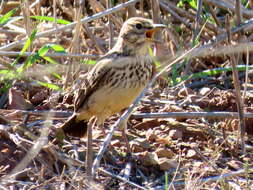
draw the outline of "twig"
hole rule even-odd
[[[185,10],[179,8],[169,1],[164,1],[164,0],[159,2],[161,7],[167,7],[165,6],[169,7],[175,11],[180,15],[189,19],[192,21],[196,20],[195,19],[195,16],[191,14],[188,13],[190,12],[184,11]],[[214,32],[215,33],[219,33],[223,31],[221,28],[217,27],[209,22],[207,22],[202,19],[200,19],[200,24],[204,25],[204,23],[207,29],[209,29],[204,31],[209,32],[208,30],[210,30]]]
[[[247,48],[246,57],[246,64],[245,79],[245,84],[244,82],[245,86],[244,84],[243,99],[243,103],[246,97],[247,88],[249,80],[249,52]]]
[[[211,14],[218,27],[221,27],[222,26],[220,21],[216,15],[215,11],[212,5],[210,5],[208,6]]]
[[[4,33],[14,35],[24,34],[23,33],[22,31],[18,31],[3,29],[1,27],[0,32],[0,33]]]
[[[93,0],[89,0],[89,4],[90,4],[94,11],[98,13],[99,12],[104,12],[106,10],[102,3],[99,1]],[[121,28],[122,24],[122,21],[117,17],[112,14],[110,15],[111,19],[111,20],[115,25],[116,26],[119,28]],[[131,6],[130,4],[129,6]]]
[[[193,29],[192,25],[184,18],[178,15],[171,7],[166,5],[165,3],[161,2],[160,1],[160,5],[162,9],[168,12],[174,17],[184,24],[186,26],[191,29]]]
[[[133,114],[132,113],[131,118],[137,119],[144,118],[175,118],[179,119],[190,118],[198,118],[202,117],[207,118],[225,118],[238,118],[238,113],[236,112],[168,112],[166,113],[147,113]],[[245,118],[253,118],[253,113],[245,113]]]
[[[198,118],[202,117],[207,118],[218,118],[216,119],[223,118],[238,118],[238,113],[236,112],[167,112],[163,113],[141,113],[137,114],[135,113],[131,114],[131,118],[135,119],[146,118],[175,118],[179,119],[192,118]],[[0,113],[4,113],[3,112],[12,114],[23,115],[30,114],[36,116],[42,116],[45,114],[53,115],[50,117],[59,119],[62,118],[66,118],[72,115],[73,113],[74,112],[66,111],[38,111],[40,110],[35,111],[15,110],[10,110],[0,109]],[[245,118],[253,118],[253,113],[245,113]],[[5,115],[6,118],[8,118],[8,115]]]
[[[92,177],[92,169],[93,159],[93,155],[92,138],[92,129],[93,129],[95,124],[96,124],[97,119],[94,117],[92,117],[88,123],[87,126],[88,126],[87,131],[87,143],[86,160],[86,174],[89,179],[93,178]]]
[[[219,170],[212,162],[212,161],[205,157],[201,152],[197,146],[193,146],[195,147],[192,147],[195,151],[205,163],[212,167],[216,172],[219,172]]]
[[[235,11],[236,17],[236,21],[238,27],[241,23],[242,21],[242,9],[240,0],[236,0]]]
[[[106,50],[105,49],[99,42],[95,36],[96,35],[93,35],[90,29],[87,25],[87,24],[84,23],[83,26],[85,31],[87,35],[94,43],[96,48],[100,53],[105,54]]]
[[[10,178],[13,174],[14,175],[19,172],[26,168],[27,166],[30,162],[40,151],[43,147],[43,146],[47,144],[48,140],[49,128],[50,125],[51,127],[51,121],[50,123],[48,119],[41,131],[41,135],[40,136],[36,142],[30,150],[23,159],[11,172],[6,178]]]
[[[205,3],[209,5],[212,5],[218,7],[222,9],[229,10],[233,12],[235,12],[235,8],[236,10],[235,6],[227,2],[220,0],[204,0]],[[248,9],[242,8],[242,13],[243,17],[247,18],[249,19],[253,17],[253,11]]]
[[[29,8],[31,9],[32,8],[38,4],[38,2],[39,4],[41,0],[37,0],[31,4]]]
[[[81,54],[65,53],[47,53],[43,56],[47,57],[60,58],[64,57],[62,58],[69,58],[67,57],[76,58],[84,58],[93,59],[97,59],[101,56],[99,55],[85,54]],[[21,54],[19,53],[21,52],[7,51],[0,51],[0,56],[17,56],[26,57],[34,55],[36,55],[36,53],[34,52],[25,52]]]
[[[76,5],[74,11],[75,9],[75,20],[77,23],[75,27],[74,32],[73,38],[69,50],[70,48],[70,52],[75,54],[80,52],[80,35],[82,26],[81,21],[83,7],[83,3],[79,2],[76,2],[79,0],[76,0],[75,3]],[[71,81],[71,79],[70,79],[72,75],[71,74],[74,69],[74,67],[79,60],[80,59],[75,58],[71,58],[73,59],[68,60],[67,68],[65,74],[65,80],[63,85],[64,89],[66,89],[68,85],[69,81]]]
[[[30,17],[29,1],[24,1],[24,6],[22,6],[22,11],[24,19],[24,23],[26,32],[26,36],[29,37],[31,35],[32,31],[32,27]],[[32,48],[30,45],[28,48],[29,52]]]
[[[125,167],[124,171],[123,176],[124,179],[129,180],[129,178],[131,174],[131,170],[132,166],[131,162],[128,162]]]
[[[113,46],[113,25],[112,20],[109,14],[108,18],[108,22],[109,34],[109,48],[110,50]],[[111,8],[112,6],[111,0],[106,0],[107,5],[107,9]]]
[[[242,148],[243,154],[245,154],[245,140],[244,140],[246,125],[245,127],[244,109],[244,103],[243,105],[240,89],[238,72],[236,68],[237,66],[235,55],[231,55],[230,58],[232,68],[233,78],[233,82],[235,90],[236,100],[237,107],[239,115],[239,124],[241,144]],[[230,28],[229,17],[230,16],[226,15],[226,27],[228,35],[228,43],[231,44],[231,37]]]
[[[147,190],[146,188],[138,185],[128,180],[127,180],[124,178],[117,175],[115,175],[107,171],[102,169],[98,169],[98,173],[99,172],[104,175],[112,177],[124,182],[132,186],[141,190]]]
[[[198,0],[197,3],[197,12],[195,22],[195,27],[193,39],[193,42],[194,44],[199,34],[200,30],[200,18],[202,11],[202,4],[203,4],[202,0]]]
[[[116,12],[121,10],[139,1],[140,0],[131,0],[125,3],[122,3],[110,9],[108,9],[102,12],[100,12],[91,16],[83,18],[81,21],[83,23],[87,23],[100,18]],[[76,24],[78,22],[74,22],[60,27],[57,29],[53,29],[38,33],[39,34],[36,34],[35,38],[46,37],[44,36],[49,36],[57,32],[65,31],[65,30],[73,28]],[[24,43],[27,39],[28,38],[24,38],[24,39],[11,43],[8,44],[4,46],[0,47],[0,51],[6,50],[6,51],[14,48]]]

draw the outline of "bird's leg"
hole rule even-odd
[[[127,153],[131,155],[131,151],[132,153],[130,146],[126,133],[127,128],[127,124],[129,117],[127,117],[122,123],[119,128],[122,130],[122,136],[126,144],[127,152]]]
[[[88,178],[92,178],[92,171],[93,159],[93,155],[92,138],[92,129],[96,123],[97,122],[97,118],[93,117],[89,120],[89,121],[87,125],[88,125],[87,134],[87,144],[86,161],[86,173]]]

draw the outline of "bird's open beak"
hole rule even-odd
[[[166,25],[160,24],[153,24],[153,28],[147,31],[146,32],[146,37],[151,40],[153,39],[154,35],[155,32],[163,29],[166,28]]]

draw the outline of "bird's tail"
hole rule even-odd
[[[87,123],[89,122],[82,120],[83,121],[78,121],[76,120],[76,116],[75,114],[71,116],[61,127],[61,128],[66,135],[68,135],[76,137],[85,137],[87,134]]]

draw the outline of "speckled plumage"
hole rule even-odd
[[[117,41],[115,45],[105,56],[101,58],[95,66],[87,73],[86,78],[75,100],[75,112],[61,127],[66,134],[80,137],[85,136],[87,128],[87,123],[92,116],[96,116],[98,124],[102,124],[106,118],[130,106],[153,76],[155,68],[152,60],[148,53],[148,48],[152,41],[153,33],[163,25],[154,25],[151,20],[138,17],[134,17],[126,21],[123,25]]]

